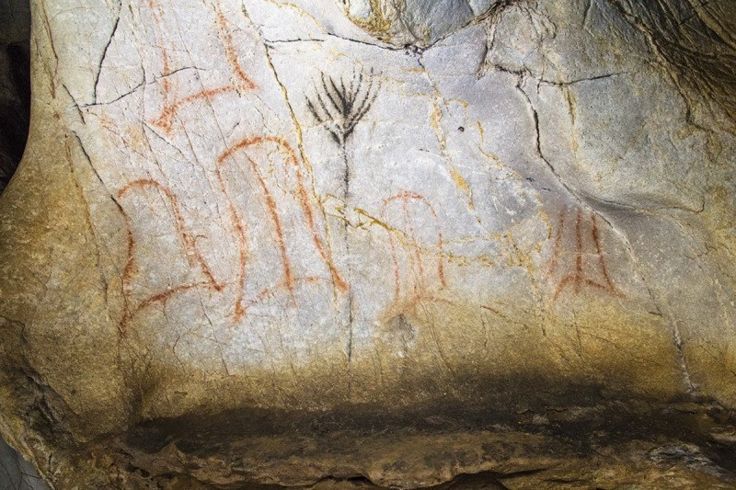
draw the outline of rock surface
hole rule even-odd
[[[282,485],[322,488],[454,485],[516,488],[649,486],[731,488],[734,484],[736,381],[736,123],[736,51],[735,6],[727,1],[630,1],[165,0],[108,1],[34,0],[33,13],[31,137],[20,169],[0,200],[0,367],[1,433],[58,488],[174,488]]]

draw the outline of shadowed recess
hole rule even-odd
[[[30,8],[27,0],[3,0],[0,4],[0,193],[5,188],[13,174],[23,154],[29,129],[30,107],[30,67],[29,58]]]

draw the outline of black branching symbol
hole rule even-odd
[[[320,82],[314,99],[307,98],[307,105],[314,118],[324,126],[338,145],[343,147],[359,122],[369,111],[378,94],[378,85],[374,81],[372,70],[367,78],[362,71],[355,70],[349,82],[342,78],[336,80],[331,77],[321,73]]]
[[[353,133],[357,125],[370,110],[377,97],[379,89],[379,83],[375,82],[372,70],[366,77],[362,71],[354,70],[349,80],[342,77],[337,81],[321,72],[319,82],[315,83],[315,98],[306,98],[307,107],[317,122],[325,128],[339,147],[343,163],[343,174],[342,199],[345,210],[349,209],[351,173],[351,160],[348,156],[347,147],[347,141]],[[352,357],[353,345],[353,330],[354,308],[353,294],[351,290],[348,295],[348,303],[345,320],[349,333],[346,348],[349,361]],[[350,257],[350,245],[348,225],[349,218],[344,221],[345,254]]]
[[[315,83],[315,98],[306,98],[307,106],[310,112],[317,122],[325,128],[339,147],[344,164],[343,187],[343,200],[346,204],[350,196],[351,164],[347,149],[347,141],[353,133],[357,125],[370,110],[378,95],[379,83],[375,82],[373,70],[366,77],[362,70],[354,70],[348,81],[344,76],[337,80],[321,72],[319,81]]]

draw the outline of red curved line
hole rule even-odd
[[[552,258],[549,265],[548,272],[550,274],[554,274],[557,269],[561,244],[565,221],[565,215],[566,209],[562,208],[559,213],[557,230],[556,228],[555,233],[555,237],[553,245]]]
[[[408,199],[402,200],[402,208],[404,216],[404,223],[408,230],[408,236],[412,239],[414,251],[412,262],[416,265],[418,272],[415,271],[415,281],[414,286],[415,294],[418,294],[418,289],[424,289],[424,268],[419,245],[414,227],[413,227],[409,212],[408,203]]]
[[[294,166],[296,170],[298,199],[311,234],[313,242],[323,262],[329,271],[335,287],[344,292],[348,289],[348,286],[335,266],[333,257],[323,242],[314,219],[314,215],[305,186],[300,164],[295,152],[291,146],[284,138],[276,136],[252,136],[241,140],[223,153],[218,159],[219,164],[235,153],[242,150],[267,143],[273,143],[286,154],[288,163]]]
[[[256,163],[250,157],[246,157],[251,165],[252,170],[256,176],[263,193],[266,201],[266,205],[275,229],[276,238],[281,257],[285,284],[292,298],[294,298],[294,284],[291,263],[285,243],[283,230],[280,217],[276,205],[276,203],[265,180],[259,170]]]
[[[126,310],[120,324],[120,331],[122,335],[126,335],[127,333],[128,326],[139,313],[143,310],[154,304],[159,302],[164,304],[176,294],[201,286],[206,286],[206,283],[195,283],[193,284],[183,284],[149,297],[139,303],[133,311]]]
[[[225,286],[217,282],[204,258],[199,251],[193,239],[184,222],[177,198],[169,188],[152,179],[139,179],[130,182],[117,192],[117,198],[122,199],[135,189],[141,189],[152,188],[162,192],[172,208],[177,233],[184,246],[185,254],[190,266],[194,266],[193,254],[208,282],[199,285],[205,285],[220,292]],[[157,301],[164,295],[165,299],[183,289],[188,289],[184,285],[174,288],[163,293],[158,293],[143,300],[131,313],[128,306],[128,298],[130,294],[130,281],[136,269],[135,251],[136,243],[133,233],[133,222],[130,216],[121,206],[120,210],[126,223],[127,245],[127,254],[126,263],[121,280],[126,308],[120,326],[121,333],[125,335],[129,321],[143,308],[149,304]]]
[[[239,81],[240,88],[247,90],[253,90],[257,88],[256,84],[248,77],[241,65],[234,44],[231,33],[227,28],[227,20],[221,10],[218,3],[215,7],[216,8],[217,22],[218,29],[225,53],[227,59],[233,73]]]
[[[593,239],[597,254],[600,268],[607,284],[612,291],[616,289],[610,277],[604,255],[602,250],[602,246],[600,240],[597,221],[597,216],[595,213],[591,213],[591,218],[592,222],[591,227],[591,235]]]
[[[213,289],[220,291],[224,288],[224,284],[218,282],[196,244],[184,221],[180,206],[177,198],[169,188],[152,179],[141,179],[130,182],[118,192],[118,198],[122,198],[134,188],[142,188],[151,187],[163,192],[173,209],[175,221],[178,233],[184,244],[186,252],[187,260],[192,264],[191,254],[193,255]],[[123,211],[127,223],[131,224],[130,217]]]
[[[224,160],[220,159],[215,167],[217,179],[221,189],[226,199],[232,227],[238,241],[239,257],[238,286],[234,309],[234,319],[236,322],[241,320],[246,312],[244,305],[245,287],[244,283],[246,274],[246,269],[248,257],[246,228],[245,223],[238,211],[227,189],[221,170]]]
[[[411,200],[420,202],[428,208],[433,217],[437,239],[436,247],[439,251],[437,267],[437,273],[442,287],[446,287],[447,283],[442,255],[444,251],[444,239],[436,211],[431,203],[427,198],[420,194],[412,191],[402,190],[402,191],[388,198],[384,199],[383,205],[381,209],[381,215],[385,217],[385,210],[390,203],[400,200],[406,205]]]
[[[160,115],[156,120],[151,123],[160,128],[165,132],[169,134],[172,130],[173,124],[173,119],[181,108],[186,105],[190,104],[200,99],[210,99],[229,92],[236,92],[235,86],[229,85],[209,89],[205,89],[170,103],[165,104]]]

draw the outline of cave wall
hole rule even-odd
[[[0,332],[1,433],[56,485],[140,487],[271,485],[433,486],[477,472],[496,484],[538,488],[560,481],[624,485],[629,481],[727,486],[733,479],[732,409],[736,406],[736,348],[733,78],[734,45],[729,2],[531,1],[138,1],[94,4],[73,0],[35,0],[30,58],[33,93],[30,138],[18,172],[0,198]],[[22,49],[14,57],[5,91],[22,87]],[[6,153],[16,161],[22,150],[17,137]]]

